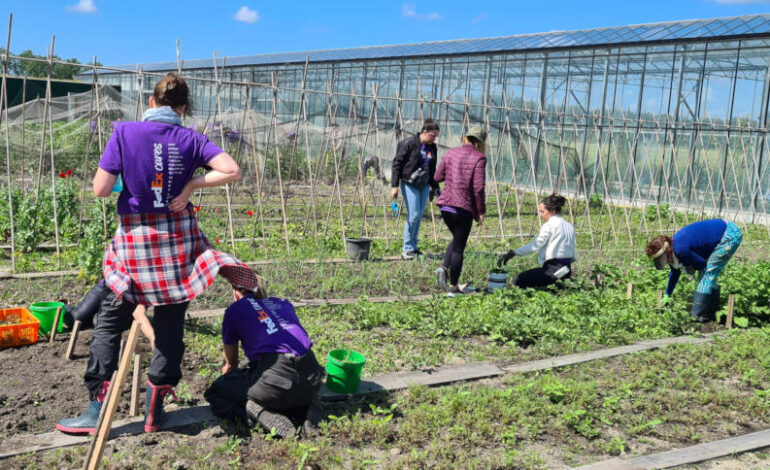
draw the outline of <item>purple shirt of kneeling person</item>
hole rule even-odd
[[[303,432],[311,432],[321,415],[315,399],[320,388],[324,373],[312,350],[312,342],[300,322],[293,305],[287,300],[266,296],[261,286],[256,292],[234,290],[235,302],[226,309],[222,326],[222,333],[225,361],[221,376],[214,381],[205,394],[213,413],[222,419],[241,418],[251,425],[258,424],[268,432],[284,437]],[[239,343],[249,363],[246,368],[238,368],[238,349]]]

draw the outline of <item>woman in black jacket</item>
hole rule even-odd
[[[396,154],[393,160],[391,181],[392,189],[391,195],[393,199],[397,198],[400,184],[408,214],[404,230],[404,240],[401,259],[412,259],[420,252],[417,245],[420,223],[428,200],[434,197],[438,189],[438,185],[435,181],[433,176],[436,170],[437,148],[435,141],[439,133],[439,126],[431,119],[427,119],[424,123],[420,133],[399,142]]]

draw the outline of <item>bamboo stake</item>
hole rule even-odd
[[[731,330],[733,323],[734,310],[735,300],[735,294],[730,294],[728,298],[728,310],[726,322],[726,328]]]
[[[141,354],[134,354],[134,361],[132,382],[129,415],[131,417],[137,417],[139,406],[139,398],[140,376]]]
[[[11,272],[16,272],[16,267],[15,226],[13,206],[13,189],[11,173],[10,146],[9,128],[10,124],[8,120],[8,93],[6,80],[8,68],[8,54],[10,54],[10,46],[13,14],[10,14],[9,18],[8,37],[6,45],[6,51],[4,56],[2,66],[2,91],[1,89],[3,110],[5,114],[5,132],[6,154],[6,162],[8,193],[8,206],[10,226],[11,256]],[[23,180],[23,159],[22,161],[22,182]],[[0,113],[0,122],[2,119],[2,113]]]
[[[227,214],[231,248],[235,254],[235,249],[234,232],[232,218],[231,196],[228,183],[222,186],[224,186],[225,195],[227,203]],[[216,102],[214,123],[216,127],[216,119],[218,115],[220,119],[219,125],[220,127],[220,144],[223,149],[225,147],[224,140],[224,130],[221,119],[221,102],[220,98],[221,86],[221,81],[218,80],[218,83],[216,91]],[[215,79],[219,79],[219,77],[216,52],[214,50],[213,57],[214,71]],[[223,61],[222,70],[223,68],[222,76],[224,73],[224,68],[226,64],[226,57]]]
[[[26,98],[27,78],[26,74],[23,78],[22,91],[22,113],[21,136],[21,140],[20,159],[21,163],[20,174],[20,186],[23,193],[26,189],[25,178],[25,138],[26,134],[25,130],[26,126]],[[6,110],[7,108],[7,102],[6,104]]]
[[[101,460],[106,443],[110,435],[112,422],[117,409],[120,397],[129,367],[130,361],[135,349],[139,332],[139,324],[136,320],[132,322],[127,341],[122,353],[119,366],[111,386],[111,390],[103,405],[106,410],[104,417],[94,436],[92,443],[93,450],[85,461],[84,469],[89,470],[96,470]]]
[[[68,360],[72,360],[75,346],[77,341],[78,336],[81,326],[81,321],[76,320],[73,325],[69,341],[68,346],[65,353],[65,358]]]
[[[56,334],[61,320],[62,310],[64,308],[60,305],[57,310],[53,323],[50,334],[49,344],[53,344],[55,340]]]
[[[49,137],[51,172],[52,197],[54,222],[57,266],[58,270],[61,266],[61,250],[59,236],[58,209],[56,185],[56,173],[53,142],[54,138],[53,133],[52,117],[49,108],[48,118],[48,122],[50,130]],[[53,72],[53,63],[49,61],[53,56],[55,41],[55,36],[53,36],[49,55],[48,80],[47,87],[50,89],[51,76]],[[51,98],[51,93],[49,89],[47,100]]]
[[[633,291],[633,285],[630,281],[627,286],[626,297],[627,299],[631,299]]]
[[[95,133],[90,132],[90,124],[94,119],[93,110],[94,112],[94,100],[97,95],[95,90],[98,86],[96,65],[97,61],[97,56],[94,56],[93,79],[91,93],[91,99],[89,105],[89,133],[83,167],[82,176],[83,179],[81,191],[81,200],[79,214],[79,229],[81,233],[83,229],[83,216],[85,208],[86,193],[88,181],[87,175],[88,173],[88,164],[93,142],[94,141],[93,137]]]
[[[275,73],[271,73],[271,83],[273,86],[273,91],[272,124],[274,139],[275,152],[278,182],[281,206],[281,212],[282,222],[287,253],[291,253],[287,223],[286,204],[283,186],[281,162],[280,155],[280,149],[278,143],[277,114],[278,102],[278,89],[276,85]]]

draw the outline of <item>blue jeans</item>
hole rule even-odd
[[[429,196],[431,186],[427,185],[421,189],[416,188],[412,185],[401,181],[401,189],[407,211],[407,218],[404,230],[404,241],[402,250],[404,253],[418,250],[418,235],[421,221]]]

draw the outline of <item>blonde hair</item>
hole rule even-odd
[[[474,146],[477,150],[483,154],[486,154],[485,149],[486,147],[484,142],[472,136],[464,136],[461,141],[466,144],[470,144]]]

